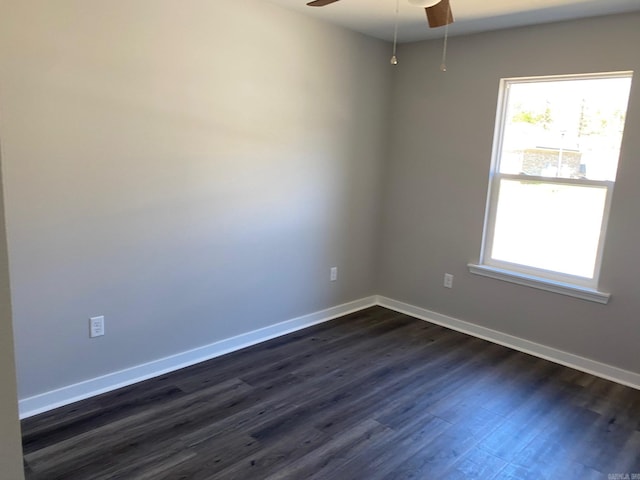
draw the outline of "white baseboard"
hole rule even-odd
[[[634,388],[640,389],[640,374],[625,370],[517,337],[408,304],[381,296],[372,296],[279,323],[174,355],[91,379],[41,394],[20,400],[19,405],[20,419],[27,418],[66,405],[208,360],[229,353],[366,308],[377,305],[495,343]]]
[[[129,385],[186,367],[253,345],[351,313],[376,305],[376,297],[372,296],[299,317],[184,352],[67,386],[24,399],[19,401],[19,412],[22,419]]]
[[[476,337],[563,365],[612,381],[640,390],[640,374],[622,369],[573,354],[484,327],[480,326],[422,308],[381,296],[377,296],[377,304],[386,308],[402,313]]]

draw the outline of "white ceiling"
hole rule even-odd
[[[451,6],[456,22],[450,26],[450,35],[455,35],[527,25],[633,11],[640,11],[640,0],[451,0]],[[314,8],[306,6],[307,0],[269,0],[270,2],[324,21],[329,22],[377,38],[392,41],[393,35],[396,0],[343,0],[327,6]],[[400,0],[400,16],[399,41],[406,42],[442,37],[444,28],[428,29],[424,8],[411,6],[407,0]]]

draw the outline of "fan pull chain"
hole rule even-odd
[[[398,36],[399,18],[399,8],[400,0],[396,0],[395,23],[394,32],[393,49],[393,53],[390,62],[393,66],[398,64],[398,60],[396,55],[397,51],[397,40]]]
[[[447,72],[447,67],[446,62],[447,56],[448,42],[449,22],[445,26],[445,30],[443,50],[442,60],[440,68],[441,72]],[[451,7],[449,2],[447,14],[447,18],[449,18],[451,11]]]

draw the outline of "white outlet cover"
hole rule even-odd
[[[89,318],[90,334],[90,338],[93,338],[105,335],[104,320],[104,316],[97,316]]]
[[[449,288],[453,288],[453,279],[454,279],[453,275],[449,274],[445,274],[444,277],[444,287]]]

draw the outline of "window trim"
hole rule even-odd
[[[504,78],[500,80],[487,196],[485,208],[480,256],[478,264],[467,264],[471,273],[567,295],[606,304],[610,297],[609,293],[602,292],[597,289],[601,270],[605,239],[608,224],[612,198],[615,182],[611,181],[580,180],[564,178],[546,177],[500,173],[499,169],[503,147],[510,85],[521,83],[548,82],[567,80],[619,78],[633,77],[633,71],[543,76],[519,77]],[[581,277],[492,259],[489,254],[492,247],[500,184],[500,180],[505,179],[540,181],[544,183],[592,186],[607,188],[593,278]]]
[[[535,276],[502,269],[486,265],[469,263],[468,266],[470,273],[495,279],[565,295],[602,304],[607,304],[611,296],[611,294],[599,290],[568,283],[561,282]]]

